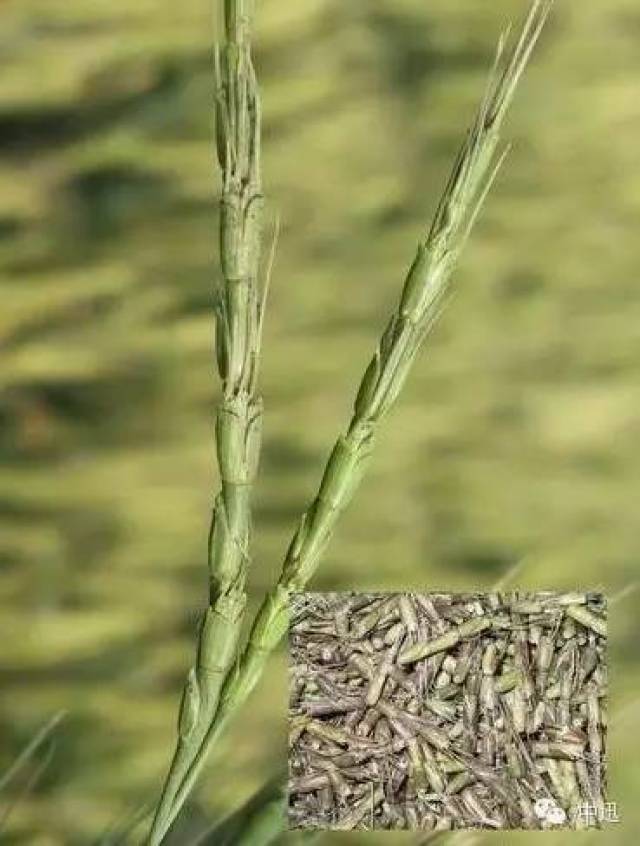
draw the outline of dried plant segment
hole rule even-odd
[[[345,594],[299,593],[292,596],[290,629],[289,768],[288,818],[291,829],[522,829],[581,828],[600,824],[606,800],[606,602],[599,593],[512,592],[459,594]]]

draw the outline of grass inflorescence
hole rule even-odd
[[[520,78],[551,9],[552,0],[536,0],[511,50],[503,34],[481,103],[459,151],[430,228],[420,241],[397,303],[356,393],[351,420],[331,451],[317,494],[302,516],[286,554],[279,577],[260,605],[245,645],[240,647],[240,631],[245,609],[245,584],[250,554],[250,492],[257,468],[262,414],[257,382],[265,288],[259,284],[262,199],[260,164],[260,98],[251,56],[252,0],[224,0],[224,42],[216,52],[216,145],[222,177],[220,212],[220,260],[223,279],[216,308],[216,340],[218,367],[224,395],[218,411],[216,429],[221,488],[215,504],[209,548],[210,595],[199,633],[196,660],[185,685],[180,713],[177,745],[151,831],[149,844],[159,844],[192,790],[211,748],[228,720],[243,703],[259,679],[268,658],[286,630],[288,598],[306,585],[318,566],[343,511],[349,505],[369,464],[380,424],[394,404],[425,339],[444,307],[453,271],[507,151],[499,150],[502,124]]]

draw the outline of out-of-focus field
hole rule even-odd
[[[205,589],[205,543],[213,491],[212,415],[218,390],[212,356],[212,288],[216,277],[216,183],[212,149],[211,3],[207,0],[6,0],[0,4],[0,721],[0,775],[50,714],[66,708],[51,761],[34,788],[21,797],[17,785],[0,796],[0,816],[15,799],[2,842],[40,846],[95,844],[110,826],[156,796],[173,744],[176,709]],[[634,581],[637,572],[640,411],[640,172],[637,149],[640,132],[640,10],[636,0],[560,1],[507,124],[514,147],[455,279],[457,293],[384,431],[371,471],[315,580],[314,589],[482,589],[524,557],[523,585],[534,588],[601,587],[613,593]],[[263,376],[267,432],[255,513],[254,603],[274,575],[299,511],[314,490],[327,449],[348,416],[351,397],[435,203],[460,137],[480,93],[497,33],[508,16],[520,16],[525,0],[349,0],[260,1],[255,63],[264,89],[266,190],[283,226],[267,319]],[[279,658],[207,768],[191,811],[194,826],[236,807],[284,758],[285,666]],[[618,723],[616,713],[638,696],[638,599],[633,595],[611,609],[611,793],[622,819],[604,835],[611,844],[635,842],[640,784],[637,708]],[[548,834],[545,842],[590,843],[601,834]],[[368,843],[370,836],[331,835],[328,842]],[[491,843],[533,842],[534,835],[501,835]],[[406,836],[388,834],[384,842],[407,843]]]

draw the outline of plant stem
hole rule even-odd
[[[246,601],[246,577],[249,560],[250,520],[250,492],[256,474],[261,437],[262,403],[256,389],[264,302],[259,290],[259,266],[263,203],[260,170],[260,104],[250,50],[250,29],[254,0],[224,0],[225,44],[216,54],[216,148],[222,175],[222,193],[220,205],[220,249],[222,281],[216,300],[216,358],[223,389],[216,419],[216,447],[221,485],[213,510],[208,552],[210,599],[199,630],[196,663],[187,676],[180,709],[177,745],[152,826],[149,843],[160,843],[174,815],[171,811],[177,791],[202,744],[217,709],[222,684],[235,657]]]
[[[283,833],[286,789],[286,780],[283,774],[279,774],[267,782],[257,791],[238,809],[197,840],[192,846],[269,846]]]
[[[36,733],[29,741],[16,758],[7,769],[0,777],[0,792],[14,779],[16,775],[29,760],[33,757],[35,753],[52,734],[61,722],[67,716],[67,711],[59,711],[50,718]]]
[[[192,789],[209,752],[231,715],[243,704],[262,673],[267,660],[287,628],[287,604],[292,593],[302,590],[314,573],[341,516],[358,487],[370,459],[379,424],[395,402],[422,343],[444,308],[449,280],[506,152],[496,157],[502,123],[518,83],[551,8],[553,0],[534,0],[519,38],[508,59],[504,60],[506,33],[502,35],[483,100],[459,152],[428,234],[418,245],[417,254],[405,280],[400,299],[363,378],[354,405],[353,415],[345,434],[339,437],[328,460],[317,496],[302,517],[286,555],[281,574],[259,609],[242,656],[226,677],[214,717],[175,796],[168,823],[176,816]]]

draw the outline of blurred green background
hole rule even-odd
[[[205,541],[216,482],[212,443],[213,411],[218,391],[212,354],[212,290],[216,275],[216,178],[212,147],[212,3],[208,0],[4,0],[0,4],[0,603],[0,774],[50,714],[66,708],[50,763],[29,791],[34,763],[0,797],[0,816],[13,803],[2,842],[44,845],[106,843],[103,832],[157,794],[174,740],[175,714],[205,591]],[[640,9],[636,0],[560,1],[518,96],[506,132],[516,142],[455,278],[457,293],[382,435],[372,469],[313,584],[314,589],[482,588],[524,558],[522,585],[539,588],[600,586],[613,593],[634,581],[637,569],[640,408],[639,258]],[[283,225],[267,319],[263,378],[267,430],[255,514],[254,603],[275,574],[297,515],[314,490],[326,452],[349,415],[351,398],[425,226],[479,94],[498,32],[508,17],[521,17],[526,0],[266,0],[259,2],[255,56],[264,95],[265,179],[271,214],[281,213]],[[211,761],[189,813],[193,830],[240,804],[284,759],[284,663],[281,655]],[[605,833],[547,835],[548,843],[634,842],[639,815],[637,626],[638,600],[634,594],[611,610],[612,707],[611,790],[622,819]],[[368,843],[381,835],[331,835],[327,842]],[[494,834],[491,843],[533,842],[534,835]],[[408,843],[407,835],[387,835],[384,842]]]

